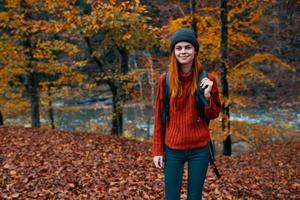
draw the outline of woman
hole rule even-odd
[[[164,169],[165,195],[165,200],[180,200],[180,193],[182,182],[183,171],[185,162],[188,162],[188,200],[198,200],[202,198],[202,192],[209,161],[208,144],[210,140],[210,135],[208,127],[204,120],[200,118],[195,101],[194,94],[197,87],[198,77],[202,70],[197,54],[199,50],[199,44],[197,40],[195,32],[187,28],[183,28],[176,31],[172,37],[170,46],[171,54],[169,68],[170,79],[169,84],[171,96],[170,98],[168,119],[165,126],[162,123],[162,115],[166,74],[161,75],[157,83],[157,90],[155,102],[155,122],[152,151],[154,163],[156,167]],[[203,107],[206,118],[211,120],[218,117],[221,107],[216,79],[210,72],[207,77],[201,81],[200,87],[204,88],[204,95],[209,103],[209,107]]]

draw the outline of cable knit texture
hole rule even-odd
[[[161,120],[163,107],[165,74],[162,74],[159,78],[156,84],[155,111],[155,116],[153,140],[152,153],[153,156],[162,155],[164,154],[164,144],[165,144],[174,149],[191,149],[205,146],[209,142],[210,138],[209,130],[207,125],[199,116],[194,96],[189,93],[189,89],[191,86],[192,74],[185,76],[179,73],[179,78],[182,88],[182,95],[175,98],[170,98],[170,107],[168,119],[165,128],[163,125]],[[206,117],[211,120],[217,118],[221,109],[221,105],[216,78],[210,73],[208,73],[208,78],[214,83],[211,92],[211,96],[209,99],[209,106],[204,108]]]

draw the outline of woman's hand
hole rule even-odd
[[[156,167],[159,168],[163,168],[163,156],[154,156],[153,159],[153,161]]]
[[[204,94],[206,99],[209,99],[211,95],[210,94],[213,84],[213,83],[214,82],[209,79],[208,78],[204,78],[201,82],[200,87],[205,88],[204,90]]]

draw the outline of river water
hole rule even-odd
[[[77,110],[73,111],[70,111],[67,106],[61,103],[56,103],[54,106],[54,113],[55,125],[57,130],[75,131],[94,132],[100,132],[104,134],[110,134],[111,124],[111,106],[105,106],[97,104],[98,103],[81,106],[76,106]],[[235,121],[243,121],[252,124],[271,124],[276,123],[277,126],[287,127],[291,127],[300,133],[300,108],[287,109],[271,108],[264,109],[253,108],[249,109],[241,109],[230,113],[230,120]],[[124,135],[129,135],[133,137],[144,138],[151,138],[153,131],[153,110],[151,106],[143,106],[140,104],[133,104],[124,108],[123,121]],[[24,125],[24,122],[21,117],[13,119],[6,119],[7,122],[14,124]],[[50,126],[49,123],[48,116],[43,115],[41,120],[42,126]],[[234,145],[237,147],[235,148],[246,147],[246,143],[241,142]],[[30,122],[25,122],[25,126],[30,127]]]

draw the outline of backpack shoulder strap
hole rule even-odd
[[[195,92],[195,99],[197,108],[199,113],[199,117],[203,119],[204,119],[205,123],[206,121],[207,125],[209,125],[209,121],[206,117],[203,109],[204,107],[208,107],[209,105],[209,103],[207,99],[205,98],[204,93],[204,89],[200,87],[200,84],[202,80],[206,77],[208,77],[208,75],[207,71],[204,70],[199,74],[197,88]]]
[[[204,70],[202,70],[202,71],[199,75],[198,79],[197,90],[196,95],[199,95],[200,100],[201,100],[207,108],[209,105],[209,104],[207,100],[204,95],[204,89],[200,87],[201,82],[204,78],[208,77],[208,72]]]
[[[162,114],[162,123],[164,124],[166,123],[169,112],[169,108],[170,94],[169,80],[170,78],[169,72],[166,72],[165,75],[164,87],[165,89],[164,94],[164,98],[163,105],[164,103]]]

